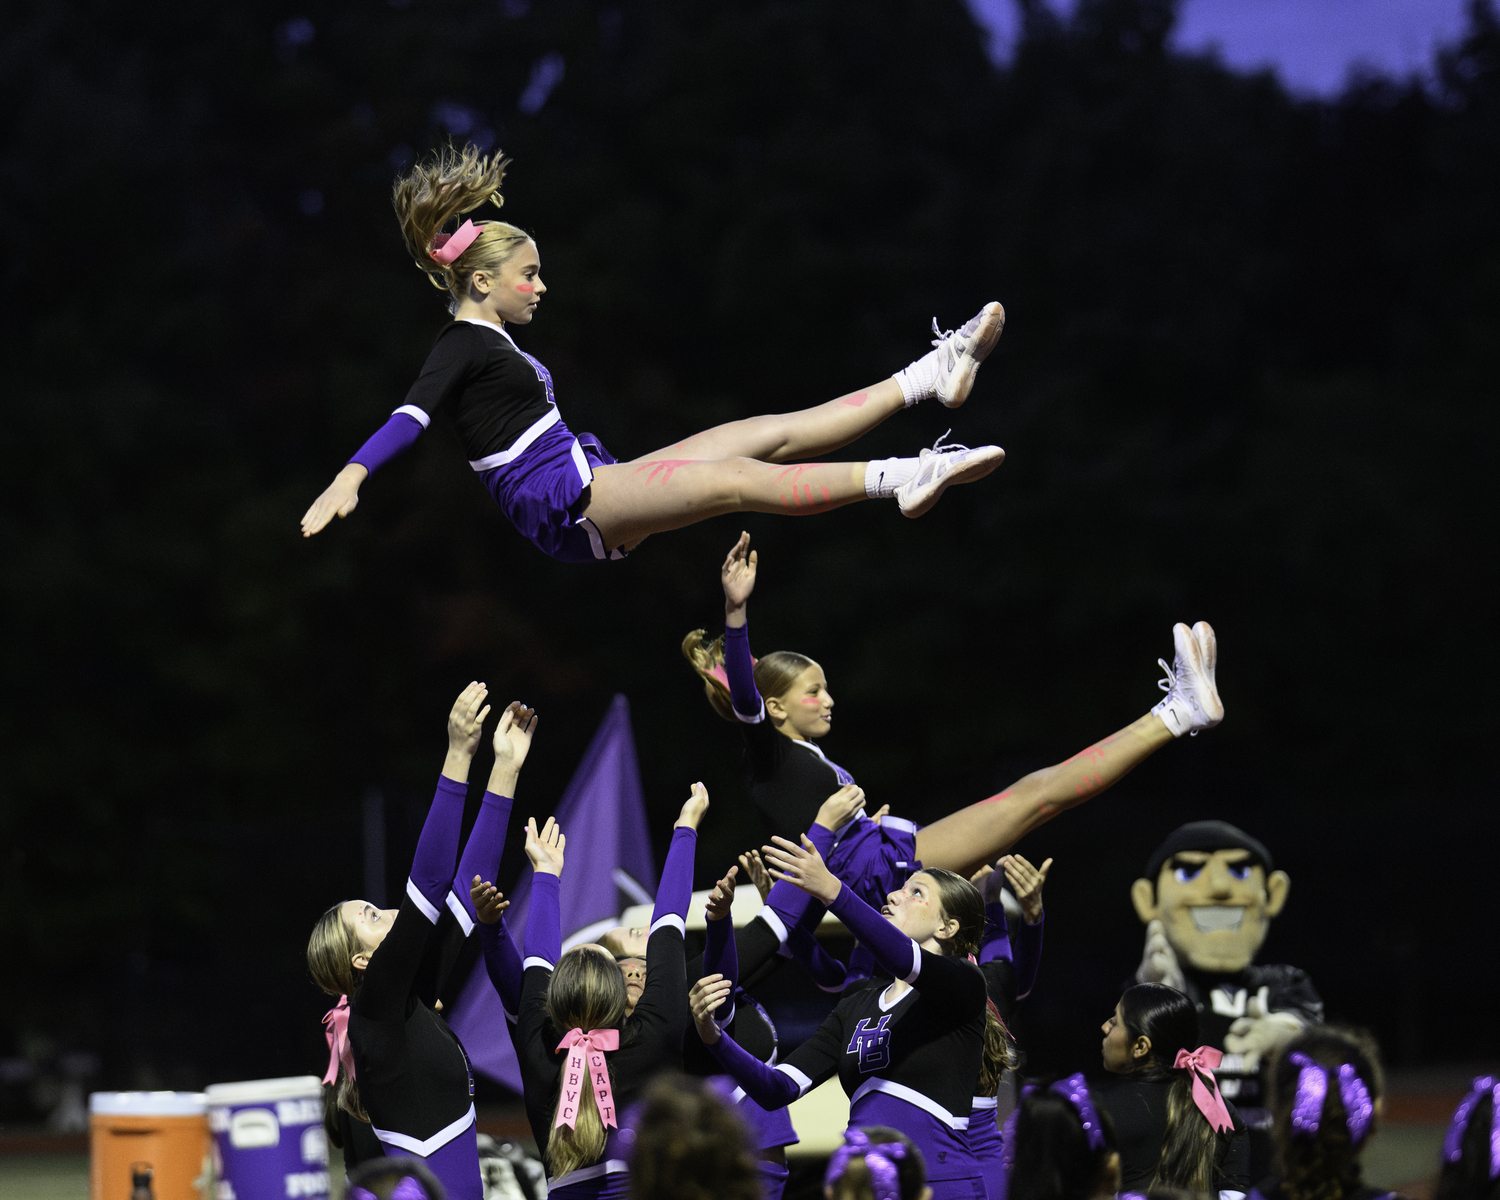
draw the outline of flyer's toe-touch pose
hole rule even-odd
[[[634,1103],[660,1069],[681,1066],[682,1037],[688,1015],[683,935],[691,892],[697,827],[709,804],[706,790],[698,783],[678,818],[660,880],[646,952],[649,969],[639,998],[627,1014],[626,984],[612,954],[593,942],[561,952],[560,881],[567,841],[550,817],[539,832],[534,819],[527,823],[526,853],[535,871],[525,937],[524,971],[517,1036],[528,1119],[549,1171],[548,1197],[571,1200],[623,1197],[628,1189],[627,1153],[621,1143],[619,1113]]]
[[[647,536],[740,510],[805,516],[876,496],[896,499],[905,516],[921,516],[950,485],[978,480],[1001,465],[1001,448],[938,444],[910,458],[832,463],[803,462],[846,445],[902,409],[929,397],[956,408],[966,400],[979,367],[1003,330],[1004,310],[992,301],[959,330],[938,335],[932,350],[893,377],[804,411],[755,417],[712,428],[633,461],[619,462],[590,434],[575,437],[561,419],[549,370],[515,344],[509,327],[529,324],[546,292],[537,245],[522,229],[501,221],[466,222],[450,235],[440,232],[445,224],[491,200],[498,207],[505,160],[468,147],[417,165],[397,181],[394,201],[408,249],[428,278],[451,295],[454,321],[442,330],[418,380],[386,424],[361,448],[301,519],[304,537],[353,511],[363,479],[414,441],[446,403],[472,467],[521,533],[546,553],[568,562],[616,557]]]
[[[319,919],[308,942],[307,958],[312,977],[325,991],[342,997],[333,1017],[335,1049],[342,1049],[337,1095],[341,1108],[372,1126],[386,1154],[404,1154],[422,1159],[454,1200],[480,1200],[482,1193],[476,1139],[473,1080],[464,1048],[439,1014],[416,994],[417,975],[444,905],[452,906],[468,772],[489,712],[485,685],[472,682],[457,699],[448,719],[449,747],[432,805],[425,820],[400,908],[386,911],[359,899],[335,904]],[[495,738],[496,759],[487,792],[501,798],[511,796],[530,741],[531,712],[514,703],[503,713]]]
[[[875,903],[918,863],[969,874],[1009,849],[1026,833],[1113,786],[1138,764],[1177,737],[1217,725],[1224,715],[1215,682],[1217,647],[1213,628],[1201,621],[1191,629],[1181,623],[1174,627],[1175,661],[1162,684],[1168,695],[1144,716],[1061,763],[1033,772],[1000,792],[922,828],[902,818],[853,815],[819,846],[834,872],[869,903]],[[794,838],[810,826],[831,791],[854,782],[852,775],[825,755],[816,742],[830,732],[834,703],[823,668],[808,656],[780,650],[754,660],[749,647],[747,604],[755,585],[759,557],[743,533],[720,569],[726,604],[725,638],[709,641],[701,629],[687,635],[682,650],[704,681],[707,697],[720,716],[740,723],[745,742],[752,800],[775,834]]]
[[[987,1033],[991,1023],[984,977],[968,957],[977,950],[984,926],[983,899],[970,881],[943,870],[920,870],[887,898],[882,917],[833,876],[809,840],[800,845],[778,837],[765,851],[769,868],[832,910],[894,979],[888,986],[868,982],[847,993],[815,1033],[774,1069],[747,1054],[723,1033],[713,1017],[731,994],[728,980],[708,975],[692,989],[692,1011],[700,1036],[749,1095],[768,1108],[788,1103],[836,1073],[850,1099],[850,1125],[887,1125],[903,1132],[922,1149],[936,1200],[974,1200],[984,1195],[981,1171],[970,1150],[966,1132],[974,1087],[986,1068]]]

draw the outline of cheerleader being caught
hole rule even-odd
[[[312,536],[355,509],[363,480],[414,442],[441,407],[449,411],[472,468],[520,532],[555,559],[578,562],[617,558],[646,537],[737,510],[807,516],[869,498],[895,498],[906,516],[923,515],[950,485],[975,481],[1001,465],[1002,449],[936,444],[913,457],[861,462],[810,463],[802,460],[833,452],[919,400],[934,398],[954,409],[966,401],[979,366],[1001,336],[1003,308],[992,301],[958,331],[939,335],[931,351],[889,379],[803,411],[754,417],[718,426],[630,462],[617,462],[591,434],[574,435],[560,417],[549,369],[515,344],[511,330],[531,323],[546,292],[537,244],[524,230],[503,221],[466,221],[449,235],[442,227],[489,201],[498,207],[506,160],[470,148],[440,152],[396,180],[394,202],[408,251],[433,284],[449,293],[454,320],[442,330],[415,385],[384,426],[366,442],[301,518],[303,536]]]

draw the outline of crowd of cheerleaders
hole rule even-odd
[[[697,831],[709,798],[696,786],[675,827],[650,926],[563,951],[558,890],[566,839],[554,823],[527,822],[526,849],[535,871],[524,953],[509,939],[493,884],[536,714],[514,703],[500,715],[492,776],[467,844],[459,845],[468,772],[489,710],[484,686],[470,684],[450,714],[448,754],[398,911],[354,900],[333,906],[316,925],[307,952],[314,979],[341,1002],[328,1017],[336,1130],[348,1164],[404,1155],[455,1200],[481,1200],[472,1077],[465,1052],[432,1003],[458,938],[477,930],[523,1073],[527,1114],[559,1197],[623,1196],[629,1185],[635,1111],[649,1079],[670,1063],[715,1081],[753,1132],[763,1190],[774,1200],[786,1180],[784,1147],[796,1141],[786,1103],[836,1074],[852,1101],[848,1145],[830,1165],[830,1193],[910,1200],[1051,1196],[1064,1200],[1163,1183],[1229,1195],[1246,1191],[1243,1123],[1213,1083],[1214,1052],[1196,1046],[1196,1015],[1185,996],[1145,984],[1129,990],[1118,1010],[1132,1034],[1149,1027],[1152,1049],[1131,1106],[1097,1105],[1079,1076],[1024,1096],[1009,1132],[996,1129],[996,1087],[1012,1053],[1004,1021],[1037,970],[1041,921],[1009,929],[990,864],[1038,824],[1104,790],[1160,747],[1219,722],[1213,629],[1176,625],[1165,699],[1143,717],[1067,760],[923,828],[894,816],[867,815],[855,780],[816,746],[832,718],[827,681],[815,660],[785,651],[752,659],[745,611],[757,564],[743,536],[724,564],[726,638],[690,637],[684,646],[719,713],[744,729],[752,797],[777,836],[765,852],[776,879],[755,922],[737,932],[728,918],[735,868],[715,888],[703,957],[686,962],[684,935]],[[806,410],[730,422],[624,464],[561,422],[550,371],[514,343],[510,327],[529,325],[545,292],[536,242],[521,229],[499,220],[442,226],[499,196],[505,161],[468,148],[443,152],[397,179],[394,202],[411,257],[449,297],[452,316],[405,401],[302,517],[304,537],[353,512],[361,483],[446,411],[478,476],[521,533],[565,562],[616,559],[647,537],[730,511],[815,514],[866,498],[894,498],[905,516],[924,515],[950,486],[983,478],[1004,460],[1001,448],[937,445],[910,458],[810,464],[924,399],[960,408],[1005,324],[994,301],[926,353],[890,378]],[[1280,1129],[1286,1200],[1359,1200],[1357,1154],[1371,1127],[1380,1085],[1372,1053],[1336,1031],[1315,1029],[1282,1053]],[[774,1029],[748,989],[788,953],[841,1000],[814,1037],[779,1062]],[[1451,1160],[1487,1183],[1500,1173],[1500,1140],[1488,1139],[1495,1096],[1477,1087],[1450,1139]],[[848,965],[824,954],[810,932],[826,908],[859,939]],[[1012,857],[1006,870],[1038,904],[1041,872]]]
[[[554,821],[525,823],[526,854],[535,872],[523,949],[509,939],[495,885],[519,776],[538,718],[514,702],[502,712],[494,738],[495,761],[475,824],[459,851],[468,774],[489,710],[485,686],[473,683],[460,696],[449,717],[449,748],[399,911],[352,901],[331,907],[309,941],[309,965],[324,988],[347,990],[327,1019],[335,1137],[354,1171],[386,1156],[417,1162],[429,1195],[482,1200],[471,1070],[464,1049],[431,1003],[440,920],[460,938],[476,930],[522,1071],[527,1115],[549,1172],[548,1195],[569,1198],[699,1195],[778,1199],[788,1176],[783,1148],[796,1141],[785,1105],[835,1075],[851,1099],[850,1130],[827,1170],[827,1196],[868,1200],[1077,1200],[1118,1195],[1211,1195],[1238,1200],[1374,1200],[1387,1194],[1360,1184],[1359,1156],[1375,1126],[1383,1087],[1378,1056],[1367,1036],[1316,1025],[1283,1046],[1272,1063],[1270,1105],[1280,1176],[1250,1185],[1246,1126],[1213,1080],[1218,1053],[1197,1045],[1197,1011],[1185,995],[1154,983],[1128,988],[1105,1032],[1122,1025],[1127,1046],[1148,1038],[1149,1055],[1126,1066],[1113,1061],[1106,1036],[1104,1067],[1131,1073],[1110,1090],[1091,1089],[1081,1074],[1024,1089],[1002,1132],[994,1120],[1000,1075],[1014,1060],[1004,1020],[1034,981],[1041,951],[1040,873],[1016,857],[1005,863],[1023,907],[1019,924],[1008,919],[990,871],[971,881],[943,868],[919,869],[893,884],[881,911],[827,868],[856,789],[844,788],[823,804],[806,840],[775,839],[764,851],[774,882],[756,919],[738,931],[729,916],[738,870],[732,867],[710,893],[704,954],[688,962],[684,938],[698,828],[710,804],[702,784],[695,785],[674,826],[650,925],[563,950],[559,894],[568,841]],[[1494,1200],[1500,1175],[1499,1080],[1479,1078],[1455,1114],[1446,1142],[1440,1200]],[[787,950],[839,1003],[811,1039],[778,1063],[774,1027],[744,986],[765,973]],[[741,1119],[717,1122],[725,1152],[684,1157],[680,1125],[664,1151],[650,1129],[651,1083],[672,1068],[702,1077],[706,1103]],[[847,965],[824,953],[809,930],[826,906],[858,939]],[[708,1191],[665,1186],[665,1178],[692,1169]],[[641,1155],[649,1155],[649,1190],[632,1186]],[[734,1185],[735,1164],[748,1162],[757,1178]]]

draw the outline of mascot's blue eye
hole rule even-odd
[[[1174,878],[1179,882],[1186,883],[1194,879],[1202,870],[1202,864],[1193,864],[1191,865],[1179,865],[1174,870]]]
[[[1234,879],[1243,881],[1249,878],[1251,873],[1251,864],[1247,863],[1234,864],[1229,867],[1229,872]]]

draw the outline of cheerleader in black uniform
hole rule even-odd
[[[1201,621],[1191,629],[1181,623],[1174,627],[1175,661],[1161,685],[1168,695],[1143,717],[1063,762],[1030,774],[999,793],[923,827],[903,818],[856,815],[836,830],[816,825],[809,832],[830,869],[871,906],[920,866],[945,868],[968,876],[1054,816],[1101,793],[1174,738],[1219,724],[1224,712],[1214,681],[1218,646],[1211,626]],[[852,774],[826,757],[817,742],[830,732],[834,703],[821,665],[801,654],[779,650],[756,661],[750,654],[746,608],[755,585],[759,555],[749,549],[749,534],[743,533],[721,567],[726,617],[725,639],[709,642],[701,629],[687,635],[682,651],[703,679],[708,700],[720,716],[741,724],[752,799],[774,835],[793,839],[810,827],[825,799],[839,787],[854,783]]]
[[[805,411],[742,420],[713,428],[634,461],[619,463],[590,433],[575,437],[561,419],[549,370],[515,344],[510,327],[528,325],[545,293],[536,243],[523,230],[502,221],[466,222],[450,234],[439,232],[449,221],[488,202],[502,204],[499,190],[507,161],[468,147],[417,165],[395,183],[394,201],[409,253],[436,286],[448,292],[455,320],[443,330],[407,400],[350,461],[301,519],[305,537],[355,509],[360,486],[370,473],[415,442],[441,406],[450,410],[472,468],[520,532],[552,557],[577,562],[616,558],[645,537],[739,510],[807,516],[871,497],[895,498],[907,517],[925,514],[948,486],[980,479],[1001,465],[1002,449],[939,444],[911,458],[832,463],[797,462],[844,447],[900,410],[929,397],[956,408],[968,397],[978,366],[999,339],[1005,318],[1000,304],[991,302],[958,331],[938,335],[933,350],[889,379]]]
[[[833,911],[895,979],[888,986],[872,983],[848,993],[812,1037],[774,1068],[755,1059],[722,1033],[713,1016],[731,993],[727,980],[708,975],[693,988],[690,1001],[700,1036],[747,1093],[767,1108],[787,1104],[836,1073],[851,1101],[850,1126],[883,1125],[900,1130],[921,1148],[936,1200],[984,1200],[982,1171],[970,1152],[967,1131],[974,1087],[983,1067],[988,1016],[985,977],[968,958],[977,948],[984,928],[983,901],[970,881],[945,870],[920,870],[888,897],[882,917],[831,874],[811,841],[799,846],[779,837],[764,852],[772,873],[804,890]]]
[[[489,710],[485,685],[471,682],[457,700],[448,721],[449,748],[435,796],[420,837],[401,908],[385,911],[355,899],[332,906],[316,924],[306,951],[311,974],[327,992],[347,996],[347,1036],[351,1057],[339,1082],[340,1105],[370,1125],[385,1153],[416,1156],[439,1178],[451,1200],[481,1200],[472,1076],[464,1049],[445,1022],[417,993],[418,974],[442,910],[453,896],[468,772]],[[510,798],[530,744],[533,713],[517,703],[505,710],[494,740],[496,760],[489,792]]]

